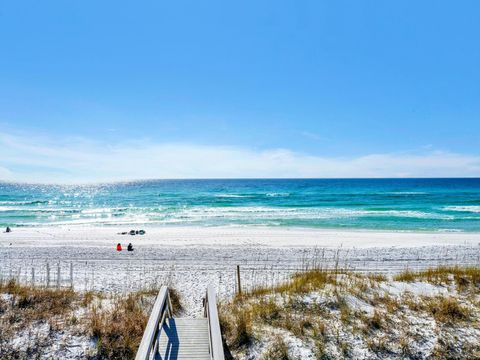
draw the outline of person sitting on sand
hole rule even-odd
[[[117,252],[118,251],[122,251],[122,248],[121,243],[118,243],[116,247]]]
[[[127,251],[134,251],[132,243],[129,243],[127,249]]]
[[[12,232],[11,228],[8,226],[7,225],[6,232],[7,233],[8,233]]]

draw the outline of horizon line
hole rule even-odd
[[[69,186],[97,186],[134,183],[164,181],[224,181],[247,180],[255,180],[259,181],[264,180],[341,180],[446,180],[450,179],[461,180],[480,180],[480,176],[460,176],[434,177],[426,176],[424,177],[270,177],[257,177],[221,178],[150,178],[126,180],[100,181],[96,182],[60,183],[62,182],[31,182],[0,180],[0,184],[15,185]]]

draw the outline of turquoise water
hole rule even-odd
[[[194,225],[207,226],[230,225],[291,226],[326,228],[442,231],[480,231],[480,179],[322,179],[298,180],[167,180],[81,186],[32,185],[0,183],[0,226],[26,226],[95,225],[99,226],[116,225]]]

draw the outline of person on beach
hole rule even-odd
[[[8,226],[7,225],[6,232],[6,233],[10,233],[12,231],[10,227]]]
[[[118,251],[122,251],[122,248],[121,243],[118,243],[116,247],[117,252]]]
[[[127,249],[127,251],[131,252],[129,251],[134,251],[132,243],[129,243]]]

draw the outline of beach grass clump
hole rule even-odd
[[[396,312],[402,305],[402,304],[398,298],[388,293],[388,292],[383,291],[381,292],[375,292],[369,300],[370,304],[375,307],[382,308],[386,311],[387,314],[392,314]]]
[[[71,289],[52,289],[35,287],[18,284],[14,279],[0,285],[0,292],[11,295],[10,303],[15,313],[11,318],[13,322],[24,321],[45,320],[54,316],[63,315],[72,310],[74,305],[80,296]]]
[[[424,312],[427,311],[427,306],[422,298],[420,298],[413,296],[414,295],[410,293],[406,293],[401,296],[401,298],[399,301],[403,306],[407,308],[411,311],[416,313],[420,312]]]
[[[276,327],[284,329],[288,331],[295,336],[300,338],[305,336],[309,332],[312,327],[311,317],[304,314],[296,314],[288,313],[277,321],[275,325]]]
[[[183,306],[181,301],[181,297],[178,291],[174,288],[170,287],[169,290],[170,301],[172,306],[172,311],[174,315],[176,315],[180,314],[183,310]]]
[[[248,346],[252,343],[254,339],[252,321],[252,311],[239,306],[228,306],[228,311],[224,308],[220,307],[220,322],[222,333],[230,349],[235,350]]]
[[[144,289],[124,295],[114,297],[112,303],[107,307],[96,304],[92,304],[89,310],[87,326],[89,332],[96,341],[97,347],[97,356],[101,359],[133,359],[140,343],[154,303],[155,297],[158,293],[158,289],[152,288],[150,289]],[[173,314],[177,314],[181,312],[182,308],[180,296],[178,292],[173,288],[169,288],[169,292]]]
[[[385,274],[377,273],[373,273],[371,272],[365,275],[370,280],[378,283],[382,282],[386,282],[388,279],[386,275]]]
[[[480,359],[480,343],[476,342],[474,343],[464,342],[458,343],[453,337],[440,336],[433,350],[432,358],[437,359],[453,359],[472,360],[476,360]]]
[[[387,336],[383,335],[384,336],[380,336],[370,337],[366,339],[366,346],[372,353],[380,355],[389,352],[388,344],[388,340]]]
[[[469,320],[472,314],[471,310],[466,306],[460,303],[458,299],[452,296],[439,296],[425,299],[426,307],[431,314],[437,322],[451,324],[455,323]]]
[[[316,290],[324,288],[327,284],[336,284],[336,274],[330,271],[323,269],[317,269],[306,272],[294,274],[288,290],[291,293],[305,293]]]
[[[277,335],[272,342],[268,347],[268,348],[262,355],[260,359],[263,360],[291,360],[291,357],[289,356],[288,347],[283,338]]]
[[[272,298],[262,298],[257,302],[251,304],[250,310],[252,318],[259,318],[266,323],[271,325],[278,321],[281,317],[282,308],[277,305],[276,301]]]
[[[345,300],[345,299],[340,297],[338,301],[338,307],[340,314],[340,319],[343,324],[347,325],[351,323],[352,319],[352,312],[349,305],[348,304]]]
[[[417,273],[407,268],[408,269],[406,269],[393,277],[393,278],[395,281],[404,282],[414,282],[417,278]]]
[[[480,289],[480,267],[470,266],[465,267],[459,266],[442,266],[434,268],[430,268],[418,271],[412,271],[407,269],[395,276],[393,280],[406,282],[423,281],[438,285],[446,285],[454,283],[459,291],[473,290],[478,292]]]
[[[401,335],[398,341],[398,344],[401,356],[406,359],[415,358],[414,355],[415,355],[411,345],[411,341],[407,336],[403,335]]]
[[[269,294],[303,294],[324,288],[328,284],[337,284],[337,276],[340,272],[340,271],[318,268],[320,269],[314,269],[307,271],[294,273],[289,280],[283,283],[272,286],[266,286],[254,287],[248,291],[243,295],[248,297],[261,296]]]
[[[365,327],[365,331],[370,332],[368,333],[373,333],[382,329],[385,326],[384,315],[378,310],[376,308],[371,316],[363,316],[362,319],[364,323]]]
[[[98,355],[99,358],[112,359],[130,359],[134,357],[140,343],[147,322],[149,317],[149,312],[142,305],[142,295],[130,294],[125,297],[121,297],[115,298],[111,307],[107,309],[100,309],[97,305],[93,305],[90,310],[88,316],[88,328],[91,334],[96,340]]]
[[[95,292],[90,290],[83,293],[83,296],[81,301],[81,305],[82,307],[86,307],[90,305],[94,300],[96,295]]]

